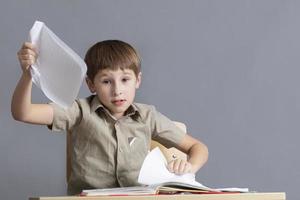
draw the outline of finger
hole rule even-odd
[[[174,173],[178,174],[181,162],[181,160],[177,159],[175,160],[174,161],[173,167]]]
[[[19,55],[19,58],[22,60],[35,60],[35,57],[33,55],[27,54],[22,54],[24,55]]]
[[[174,161],[172,161],[168,163],[167,168],[170,172],[174,173]]]
[[[181,161],[178,168],[178,174],[183,174],[185,170],[187,163],[186,161],[181,160]]]
[[[36,46],[33,44],[29,42],[24,42],[22,46],[22,49],[31,49],[35,51],[36,51]]]
[[[29,43],[24,43],[21,48],[18,52],[17,54],[19,55],[28,54],[35,55],[33,56],[37,57],[37,50],[35,46],[33,44]]]
[[[34,54],[35,55],[31,54],[27,54],[29,53],[24,54],[20,53],[19,55],[18,53],[18,58],[20,62],[27,61],[29,61],[35,63],[37,59],[36,55]]]
[[[37,52],[31,49],[20,49],[20,51],[18,51],[18,55],[27,55],[25,54],[33,55],[35,58],[37,56]]]
[[[186,162],[184,171],[182,172],[185,173],[190,173],[192,168],[192,167],[191,163],[187,162]]]
[[[19,61],[22,62],[33,62],[33,64],[36,60],[36,58],[31,55],[21,55],[23,56],[19,56]]]
[[[23,69],[27,69],[29,65],[30,67],[32,65],[36,62],[33,60],[20,60],[20,62],[19,60],[20,64]]]
[[[186,166],[187,162],[184,160],[180,160],[179,165],[178,163],[178,168],[176,172],[178,175],[184,174],[184,173]]]

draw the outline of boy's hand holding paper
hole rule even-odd
[[[178,175],[187,174],[185,173],[190,173],[192,168],[192,167],[191,163],[190,163],[185,160],[179,159],[175,159],[173,160],[169,162],[168,161],[167,168],[169,171]]]

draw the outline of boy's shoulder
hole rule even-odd
[[[86,112],[85,111],[91,112],[91,110],[95,109],[99,106],[99,102],[98,100],[97,102],[96,95],[90,95],[90,96],[83,98],[79,98],[75,100],[75,105],[76,103],[78,107],[82,112]]]
[[[141,103],[134,102],[133,105],[138,109],[144,110],[148,110],[155,109],[155,107],[156,106],[152,105]]]
[[[96,95],[91,95],[89,96],[84,98],[80,98],[75,100],[77,104],[87,106],[91,106],[91,103],[93,99],[95,96]]]
[[[94,97],[96,97],[96,95],[92,95],[82,98],[76,99],[77,104],[78,103],[80,103],[83,104],[81,103],[86,104],[84,103],[90,104]]]
[[[154,113],[156,110],[155,106],[153,105],[146,104],[142,103],[138,103],[134,102],[133,105],[137,111],[138,111],[141,116],[141,117],[145,117],[149,116],[149,115]]]

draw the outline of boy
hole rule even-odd
[[[76,100],[71,107],[65,110],[53,103],[49,104],[31,104],[31,97],[32,82],[29,68],[35,61],[38,55],[33,45],[25,42],[19,51],[18,56],[23,73],[13,95],[12,102],[12,114],[15,119],[26,123],[47,125],[50,130],[72,132],[72,144],[73,144],[71,165],[72,167],[70,177],[68,181],[68,194],[80,193],[82,189],[95,188],[121,187],[138,185],[137,180],[142,163],[148,152],[151,138],[168,147],[174,146],[188,154],[188,161],[176,159],[167,164],[168,170],[177,174],[194,173],[203,166],[207,160],[208,154],[207,148],[204,144],[181,131],[173,122],[149,105],[134,103],[135,93],[141,82],[140,58],[136,50],[127,43],[117,40],[108,40],[97,43],[88,50],[85,57],[85,61],[88,67],[86,80],[89,90],[96,94],[84,99]]]

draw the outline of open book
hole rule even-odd
[[[103,189],[83,190],[82,195],[90,196],[109,195],[143,195],[164,194],[187,193],[209,194],[224,193],[233,193],[248,192],[248,188],[220,188],[216,189],[205,186],[195,180],[195,175],[191,174],[177,175],[168,171],[166,167],[167,161],[162,153],[159,148],[155,148],[148,154],[143,163],[139,176],[138,181],[142,186]]]
[[[125,187],[113,188],[97,189],[83,190],[81,194],[83,196],[134,196],[145,195],[168,194],[176,194],[180,193],[191,194],[216,194],[233,193],[237,193],[248,192],[248,189],[238,188],[233,188],[215,189],[204,187],[195,186],[190,184],[177,182],[168,182],[164,183],[152,185],[142,186]]]

